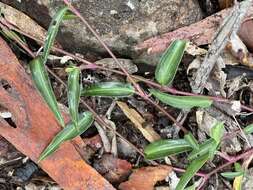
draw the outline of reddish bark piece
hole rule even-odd
[[[154,185],[159,181],[161,181],[165,179],[169,174],[172,170],[173,169],[169,166],[163,165],[158,165],[160,166],[150,167],[145,167],[138,169],[131,174],[128,181],[121,183],[119,187],[120,190],[139,190],[143,189],[148,190],[152,190],[154,189]]]
[[[4,119],[0,117],[0,135],[2,136],[14,145],[19,151],[28,156],[34,161],[36,162],[40,154],[52,139],[61,129],[56,120],[53,114],[38,93],[31,80],[22,67],[4,40],[0,38],[0,81],[9,83],[8,87],[0,85],[0,105],[12,113],[12,119],[18,128],[12,128]],[[71,142],[66,142],[52,155],[40,163],[40,167],[50,175],[62,188],[70,190],[115,190],[109,182],[108,182],[101,176],[90,166],[84,162]],[[82,139],[78,138],[73,143],[80,145]]]
[[[8,155],[7,155],[9,151],[10,147],[10,146],[9,142],[4,139],[4,138],[0,136],[0,157],[8,157]]]
[[[139,51],[147,50],[149,54],[153,54],[157,53],[162,52],[166,49],[173,40],[178,39],[187,39],[191,41],[197,45],[203,45],[208,44],[212,41],[213,35],[218,28],[220,24],[224,19],[230,13],[231,9],[225,9],[200,21],[185,27],[180,28],[171,32],[164,34],[160,36],[151,38],[139,44],[134,48]],[[253,8],[253,4],[248,12],[249,17],[251,13],[252,15]]]

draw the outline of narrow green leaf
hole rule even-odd
[[[176,188],[176,190],[183,190],[191,179],[206,162],[209,158],[209,154],[205,154],[201,156],[192,161],[187,168],[186,171],[180,179],[180,180]]]
[[[43,46],[43,51],[42,58],[43,64],[45,64],[47,60],[48,56],[50,52],[50,50],[53,45],[57,34],[59,29],[60,24],[64,18],[65,13],[68,11],[68,7],[65,6],[65,7],[60,8],[55,15],[54,15],[49,27],[46,38],[44,48]]]
[[[174,155],[177,154],[191,150],[192,150],[191,146],[188,143],[188,142],[183,139],[173,140],[167,139],[169,140],[159,140],[152,143],[145,147],[144,151],[146,160],[147,159],[153,160],[156,159],[163,158],[166,156]]]
[[[171,84],[175,76],[179,65],[183,56],[186,45],[186,41],[182,40],[174,40],[169,47],[165,52],[162,57],[159,63],[156,68],[155,75],[155,79],[162,85],[167,85]]]
[[[40,156],[38,161],[41,162],[39,161],[43,160],[53,153],[62,143],[68,140],[70,140],[80,135],[84,132],[90,127],[94,120],[91,112],[85,112],[79,115],[78,128],[77,130],[72,122],[71,122],[56,135],[47,147],[42,153]]]
[[[93,96],[110,97],[127,97],[133,95],[135,91],[132,85],[128,83],[114,82],[101,82],[103,83],[96,84],[89,87],[83,90],[82,93],[83,96]]]
[[[253,133],[253,124],[249,124],[251,125],[246,126],[243,130],[245,134],[249,134]]]
[[[192,148],[198,150],[199,149],[199,145],[197,140],[196,139],[193,135],[192,133],[189,133],[185,135],[184,138],[189,144]]]
[[[210,139],[207,140],[199,146],[199,149],[196,149],[191,152],[188,156],[188,160],[191,161],[199,157],[199,156],[203,156],[205,154],[210,153],[210,154],[210,158],[212,156],[211,154],[214,154],[214,152],[216,149],[217,145],[215,141],[216,140]]]
[[[244,172],[243,168],[242,168],[241,164],[240,164],[236,162],[234,165],[235,169],[235,171],[240,172]]]
[[[76,127],[77,128],[79,113],[78,115],[78,110],[80,99],[81,92],[80,75],[80,69],[77,67],[70,67],[72,68],[68,68],[68,103],[70,115],[72,120]]]
[[[77,18],[78,18],[74,13],[69,10],[67,10],[63,17],[63,20],[71,20]]]
[[[216,125],[211,128],[211,133],[210,135],[216,142],[218,144],[220,143],[221,139],[223,136],[225,130],[224,126],[222,122],[217,122]]]
[[[152,95],[153,95],[162,102],[173,107],[183,109],[189,109],[194,107],[198,107],[205,108],[211,106],[211,105],[213,101],[208,98],[209,97],[199,96],[177,96],[164,93],[158,90],[150,89],[149,90]]]
[[[62,116],[58,106],[57,101],[52,88],[48,75],[46,71],[45,66],[42,61],[41,57],[38,57],[34,59],[29,63],[30,70],[32,75],[32,78],[35,84],[41,95],[44,99],[51,110],[54,114],[56,118],[62,127],[64,127],[65,126],[63,117]]]
[[[234,178],[242,175],[245,173],[242,171],[240,172],[225,172],[221,173],[222,176],[228,179],[234,179]]]

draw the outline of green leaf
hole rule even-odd
[[[245,173],[242,171],[240,172],[225,172],[221,173],[222,176],[228,179],[234,179],[234,178],[242,175]]]
[[[249,124],[251,125],[246,126],[243,130],[245,134],[249,134],[253,133],[253,124]]]
[[[64,20],[71,20],[79,17],[76,16],[76,15],[69,10],[66,10],[68,11],[64,14],[63,19]]]
[[[80,77],[80,69],[77,67],[70,67],[72,68],[68,68],[68,103],[70,115],[72,120],[76,127],[77,128],[79,115],[78,113],[78,109],[80,100],[81,90]]]
[[[50,143],[44,151],[43,151],[38,160],[39,162],[42,160],[43,160],[53,153],[62,143],[68,140],[70,140],[80,135],[88,129],[94,121],[92,113],[88,112],[85,112],[79,115],[78,128],[77,130],[72,122],[70,123],[57,134]]]
[[[192,148],[198,150],[199,149],[199,145],[197,140],[196,139],[193,135],[192,133],[189,133],[185,135],[184,138],[189,144]]]
[[[156,97],[158,99],[165,104],[169,105],[176,108],[185,109],[189,109],[195,107],[199,107],[203,108],[210,107],[213,101],[208,98],[209,97],[199,96],[177,96],[164,93],[158,90],[150,89],[149,88],[150,93]]]
[[[133,95],[135,91],[132,85],[128,83],[114,82],[101,82],[103,83],[96,84],[84,89],[82,92],[82,95],[85,96],[93,96],[110,97],[127,97]]]
[[[234,165],[235,169],[235,171],[240,172],[244,172],[243,168],[242,168],[241,164],[240,164],[236,162]]]
[[[222,122],[217,122],[216,125],[211,128],[211,133],[210,135],[216,142],[218,144],[220,143],[221,139],[223,136],[225,130],[224,126]]]
[[[187,168],[186,171],[180,179],[180,180],[176,188],[176,190],[183,190],[191,179],[205,163],[209,158],[209,154],[205,154],[201,156],[192,161]]]
[[[196,149],[191,152],[188,156],[188,160],[191,161],[199,157],[200,156],[202,156],[208,153],[209,153],[209,154],[211,158],[214,153],[217,147],[217,145],[215,141],[216,140],[210,139],[209,139],[207,140],[199,146],[199,149]]]
[[[145,147],[144,152],[146,160],[147,159],[153,160],[154,159],[165,158],[163,157],[173,155],[177,154],[191,150],[192,150],[191,146],[189,145],[187,141],[183,139],[173,140],[168,139],[166,140],[159,140],[152,143]]]
[[[59,29],[60,24],[64,18],[64,16],[68,10],[68,7],[65,6],[65,7],[60,8],[55,15],[54,15],[49,27],[46,38],[45,43],[43,49],[42,60],[44,65],[46,63],[48,56],[50,52],[50,50],[53,45],[57,34]]]
[[[162,85],[167,85],[171,84],[175,76],[179,65],[183,56],[186,45],[186,41],[182,40],[174,40],[169,47],[162,56],[160,61],[156,68],[155,75],[155,79]]]
[[[53,91],[47,72],[45,66],[42,61],[41,57],[38,57],[34,59],[29,63],[30,70],[32,75],[32,78],[35,84],[41,95],[44,99],[51,110],[54,114],[56,118],[62,127],[66,126],[65,125],[64,120],[59,109],[56,98]]]

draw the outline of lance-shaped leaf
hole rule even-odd
[[[127,97],[133,95],[135,91],[132,85],[128,83],[116,82],[102,82],[102,83],[91,85],[90,87],[86,88],[82,91],[82,95],[85,96],[93,96],[110,97]]]
[[[186,41],[182,40],[174,40],[169,47],[165,52],[162,57],[159,63],[156,68],[155,75],[155,79],[162,85],[167,85],[171,84],[175,76],[179,65],[183,56],[186,45]]]
[[[76,127],[77,128],[79,114],[78,113],[78,109],[80,100],[81,90],[80,77],[80,69],[77,67],[71,67],[66,70],[68,73],[68,103],[70,115],[72,120]]]
[[[249,124],[251,125],[246,126],[243,130],[245,134],[249,134],[253,133],[253,124]]]
[[[158,90],[153,89],[149,89],[150,93],[156,97],[159,100],[165,104],[169,105],[176,108],[185,109],[189,109],[195,107],[199,107],[203,108],[210,107],[213,101],[208,98],[209,97],[199,96],[177,96],[164,93]]]
[[[199,149],[199,145],[197,140],[196,139],[193,135],[192,133],[189,133],[185,135],[184,138],[192,148],[198,150]]]
[[[217,124],[211,128],[211,133],[210,135],[216,142],[218,144],[220,143],[221,139],[223,136],[225,130],[224,126],[222,122],[217,122],[219,123],[215,123]]]
[[[228,179],[233,179],[239,176],[245,175],[244,174],[244,172],[242,171],[240,172],[225,172],[221,173],[222,176]]]
[[[163,158],[166,156],[174,155],[177,154],[191,150],[192,150],[191,146],[189,144],[186,140],[182,139],[174,140],[167,139],[169,140],[159,140],[146,146],[144,150],[145,156],[146,159],[150,159],[151,160],[156,159]]]
[[[88,112],[85,112],[79,115],[78,125],[78,129],[77,130],[72,121],[71,123],[70,123],[57,134],[50,143],[40,156],[38,161],[40,161],[44,159],[54,152],[62,143],[68,140],[70,140],[80,135],[88,129],[94,121],[92,113]]]
[[[205,163],[209,158],[209,154],[205,154],[197,158],[190,163],[182,177],[181,177],[179,182],[176,188],[176,190],[183,190],[191,179]]]
[[[57,101],[52,88],[47,72],[45,66],[42,61],[41,57],[38,57],[34,59],[29,63],[30,70],[32,75],[32,78],[37,88],[44,99],[60,124],[63,128],[65,126],[63,117],[62,116],[58,106]]]
[[[63,20],[71,20],[77,18],[77,17],[74,13],[69,10],[67,10],[64,15],[63,18]]]
[[[233,179],[237,177],[242,176],[246,173],[245,172],[242,167],[239,163],[235,163],[234,165],[235,171],[233,172],[225,172],[221,173],[222,176],[228,179]]]
[[[207,153],[209,153],[209,158],[212,159],[216,151],[219,146],[220,141],[224,133],[224,127],[223,123],[219,122],[214,126],[212,127],[210,136],[212,137],[204,142],[204,143],[200,145],[199,149],[196,149],[191,152],[188,157],[188,160],[192,160]]]
[[[216,141],[213,139],[209,139],[207,140],[199,146],[199,149],[194,149],[188,156],[188,160],[190,160],[190,161],[195,159],[200,156],[204,156],[202,155],[209,153],[211,158],[213,156],[210,154],[214,154],[215,149],[216,151],[217,146]]]
[[[43,64],[45,64],[47,60],[51,48],[54,43],[55,39],[59,29],[60,24],[64,18],[65,15],[68,10],[68,7],[65,6],[65,7],[60,8],[55,15],[54,15],[52,20],[49,26],[48,32],[46,37],[45,44],[43,48],[43,52],[42,57]]]

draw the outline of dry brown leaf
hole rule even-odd
[[[238,35],[234,33],[232,33],[229,40],[227,47],[227,48],[230,52],[241,64],[252,67],[253,66],[251,62],[253,60],[249,58],[251,57],[250,56],[248,50],[246,46],[242,41]]]
[[[172,170],[173,169],[169,166],[163,165],[158,165],[160,166],[150,167],[144,167],[137,170],[133,172],[129,178],[129,180],[120,184],[119,189],[122,190],[152,190],[154,189],[154,185],[159,181],[161,181],[165,179],[169,174]]]
[[[204,49],[199,47],[191,42],[190,42],[187,44],[186,51],[189,55],[195,56],[200,55],[198,56],[202,55],[205,55],[207,52],[208,51]]]
[[[253,52],[253,40],[252,36],[253,32],[253,19],[251,18],[249,18],[245,20],[242,24],[240,29],[238,33],[240,37],[250,51]]]
[[[132,168],[132,165],[128,161],[120,159],[116,157],[111,154],[105,154],[99,159],[97,159],[95,160],[93,165],[95,169],[109,181],[112,183],[120,183],[123,181],[125,181],[131,172]]]
[[[219,5],[221,9],[224,9],[229,7],[233,5],[234,0],[219,0],[218,3],[219,1]]]
[[[39,25],[32,19],[20,11],[9,6],[1,2],[0,1],[0,5],[1,13],[7,21],[14,25],[24,32],[34,37],[44,41],[46,36],[46,30]]]
[[[117,104],[123,112],[132,122],[136,127],[136,128],[140,130],[140,131],[143,135],[149,142],[153,142],[159,139],[161,139],[160,138],[159,134],[156,133],[153,128],[149,126],[145,127],[143,127],[143,125],[145,121],[143,117],[134,109],[130,108],[129,107],[126,103],[118,101],[117,100]]]

